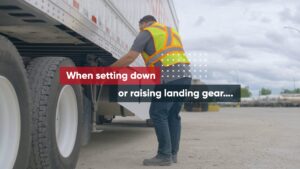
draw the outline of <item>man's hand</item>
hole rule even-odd
[[[114,67],[125,67],[129,66],[132,62],[134,62],[137,57],[138,57],[140,53],[132,50],[130,51],[125,55],[122,57],[117,61],[111,65],[109,66]]]

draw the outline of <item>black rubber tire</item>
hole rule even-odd
[[[91,139],[92,127],[92,103],[90,99],[89,100],[87,96],[83,96],[84,113],[83,128],[81,141],[81,145],[84,146],[88,145]]]
[[[19,149],[16,161],[13,168],[16,169],[26,168],[28,164],[30,151],[31,137],[31,106],[30,95],[27,77],[23,62],[17,50],[14,46],[9,40],[4,37],[0,35],[0,75],[8,79],[13,86],[17,95],[19,103],[21,114],[21,133]]]
[[[111,124],[114,118],[113,116],[111,119],[107,119],[104,115],[97,115],[97,119],[96,123],[99,125],[107,124]]]
[[[78,112],[78,127],[75,145],[73,150],[69,157],[65,158],[60,154],[56,141],[55,126],[56,108],[59,95],[63,85],[60,84],[59,79],[59,68],[62,67],[74,66],[74,63],[69,59],[61,57],[43,57],[32,60],[27,69],[29,75],[30,85],[33,101],[33,121],[32,138],[32,150],[29,169],[74,169],[78,160],[79,152],[81,144],[81,140],[83,112],[83,102],[82,89],[80,85],[72,85],[77,98]]]

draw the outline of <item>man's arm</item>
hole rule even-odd
[[[132,62],[134,62],[139,55],[140,53],[136,51],[132,50],[131,49],[128,53],[112,64],[111,67],[125,67],[129,66]]]
[[[148,31],[144,31],[140,33],[139,34],[136,38],[132,46],[130,51],[120,59],[111,65],[113,67],[125,67],[130,65],[139,55],[142,52],[146,45],[149,40],[151,40],[151,35]]]

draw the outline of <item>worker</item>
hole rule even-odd
[[[158,23],[154,16],[148,15],[139,20],[140,32],[136,38],[129,52],[110,66],[115,67],[125,67],[130,65],[141,54],[147,67],[160,67],[161,71],[161,83],[164,85],[190,85],[191,83],[190,63],[184,52],[181,39],[178,33],[174,28],[168,27],[160,23]],[[177,102],[152,102],[149,110],[150,118],[153,122],[158,142],[158,150],[156,155],[152,158],[143,160],[143,164],[147,166],[169,166],[173,163],[177,163],[177,155],[179,148],[181,129],[181,118],[179,114],[183,103],[182,101]]]

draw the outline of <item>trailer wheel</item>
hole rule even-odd
[[[77,85],[61,85],[59,81],[59,67],[74,66],[74,64],[70,59],[59,57],[43,57],[34,59],[29,65],[28,68],[29,79],[31,83],[31,90],[33,98],[33,119],[32,150],[30,167],[34,169],[43,169],[47,168],[64,169],[71,169],[75,168],[78,159],[79,151],[81,144],[81,139],[83,112],[83,102],[81,86]]]
[[[83,127],[81,142],[81,145],[84,146],[88,145],[90,141],[91,137],[92,127],[93,120],[92,122],[92,104],[90,100],[87,96],[83,95],[84,114]]]
[[[31,139],[31,104],[30,99],[26,73],[23,63],[19,54],[14,46],[7,39],[0,35],[0,169],[17,169],[26,167],[28,163],[29,159],[30,147]]]

